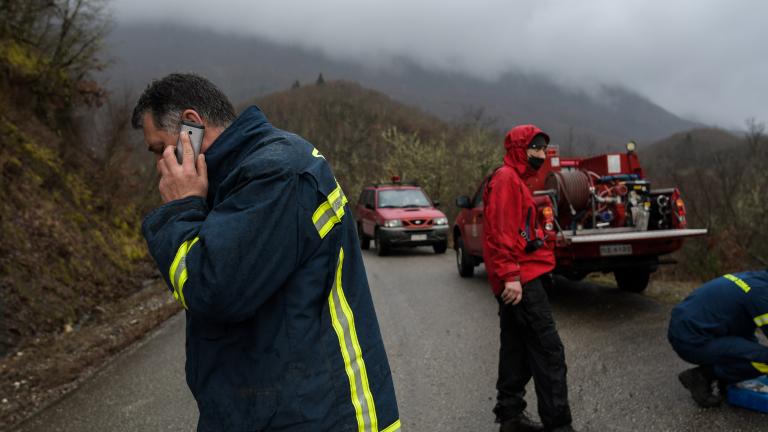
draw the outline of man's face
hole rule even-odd
[[[162,158],[162,153],[167,146],[175,146],[178,139],[178,134],[174,134],[158,128],[156,127],[151,113],[145,113],[143,119],[143,126],[144,140],[149,151],[155,154],[155,155],[158,160]]]

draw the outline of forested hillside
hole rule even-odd
[[[363,185],[376,181],[386,181],[396,175],[407,181],[418,181],[433,199],[441,201],[446,212],[452,217],[457,211],[452,202],[457,195],[471,193],[481,178],[494,167],[501,164],[504,152],[502,137],[479,112],[460,123],[448,123],[417,109],[392,100],[385,95],[350,82],[326,82],[292,89],[255,100],[256,104],[263,109],[272,123],[279,127],[299,134],[312,142],[329,160],[341,184],[354,203]]]
[[[738,135],[719,129],[697,129],[673,135],[652,145],[639,155],[652,182],[660,187],[677,186],[683,193],[688,211],[689,226],[710,229],[707,238],[687,242],[680,254],[681,262],[675,269],[683,277],[710,278],[726,272],[768,267],[768,232],[765,228],[765,218],[768,213],[768,172],[765,168],[768,163],[768,141],[765,134],[765,125],[750,119],[746,124],[747,132]]]
[[[89,78],[102,64],[97,54],[106,24],[99,2],[63,1],[3,1],[0,17],[0,206],[0,394],[0,429],[24,417],[44,402],[57,395],[90,368],[100,367],[108,355],[121,349],[178,309],[161,301],[148,319],[141,315],[143,293],[157,290],[143,290],[156,275],[138,228],[142,214],[157,200],[152,177],[147,174],[147,159],[128,138],[128,113],[123,105],[108,101],[102,88]]]

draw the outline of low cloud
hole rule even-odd
[[[353,1],[349,0],[257,2],[243,0],[223,1],[215,5],[199,0],[170,0],[161,2],[142,0],[117,0],[111,5],[117,21],[136,22],[176,21],[180,24],[201,26],[225,33],[260,36],[278,42],[319,50],[331,57],[384,67],[395,57],[404,56],[428,68],[461,72],[490,80],[509,70],[544,74],[565,85],[589,88],[599,84],[621,85],[637,91],[676,114],[725,127],[741,127],[747,117],[768,122],[768,56],[761,53],[768,38],[768,2],[752,1],[681,0],[674,2],[640,0],[573,2],[548,0],[533,2],[518,0],[480,0],[470,3],[423,0]]]

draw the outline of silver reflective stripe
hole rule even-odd
[[[373,398],[369,388],[366,369],[354,325],[354,319],[352,311],[347,302],[341,284],[344,252],[341,248],[337,264],[337,269],[329,298],[332,322],[338,337],[347,375],[350,381],[350,389],[352,401],[355,408],[359,432],[378,432],[378,428]]]
[[[186,269],[186,253],[181,259],[179,262],[175,272],[173,282],[174,280],[174,286],[179,290],[181,289],[180,282],[182,274]]]
[[[338,214],[340,210],[343,207],[344,203],[345,194],[339,189],[340,190],[340,194],[339,195],[331,204],[334,214]]]
[[[199,241],[199,237],[195,237],[194,239],[183,242],[179,247],[169,270],[168,275],[170,281],[173,287],[173,292],[174,298],[180,302],[184,308],[187,308],[183,293],[183,287],[186,282],[188,275],[186,261],[186,257],[190,249]]]
[[[326,201],[322,202],[314,212],[312,218],[314,224],[321,238],[324,238],[336,224],[341,223],[345,213],[344,207],[348,201],[341,188],[336,182],[336,188],[327,195]]]
[[[315,223],[315,225],[316,229],[320,232],[331,219],[336,216],[332,209],[328,208],[319,218]]]

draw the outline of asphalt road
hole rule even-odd
[[[403,424],[406,431],[495,431],[491,410],[494,404],[498,329],[497,306],[488,289],[482,267],[473,279],[459,279],[454,264],[452,251],[438,257],[425,247],[382,258],[366,251],[366,265],[395,380]],[[638,294],[623,293],[612,287],[562,282],[551,295],[555,315],[566,349],[572,410],[578,430],[601,431],[768,431],[768,416],[728,406],[707,410],[698,409],[677,381],[676,374],[687,366],[674,355],[664,337],[670,307]],[[184,321],[177,315],[131,350],[121,355],[81,388],[24,424],[17,432],[92,431],[193,431],[197,418],[196,406],[184,383]],[[529,412],[536,414],[535,399],[531,386]]]

